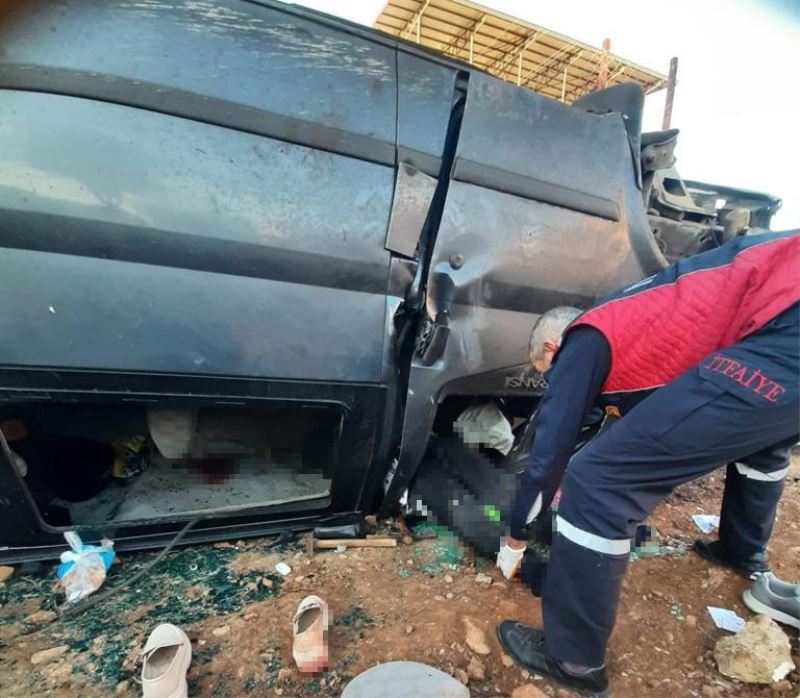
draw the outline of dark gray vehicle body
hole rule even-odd
[[[312,505],[276,507],[208,520],[194,528],[194,539],[212,539],[307,524],[325,515],[373,508],[380,497],[380,484],[396,457],[396,471],[381,508],[390,512],[421,460],[440,401],[450,395],[536,395],[539,388],[525,378],[528,333],[539,314],[561,303],[585,307],[611,290],[652,273],[665,263],[652,238],[640,190],[638,142],[620,113],[594,113],[561,104],[364,28],[280,3],[239,0],[148,1],[11,0],[0,11],[0,398],[5,401],[111,401],[335,405],[343,415],[339,460],[329,499]],[[0,462],[0,543],[8,560],[53,553],[62,532],[43,523],[13,468]],[[115,536],[118,548],[157,545],[183,524],[178,518],[101,532]]]

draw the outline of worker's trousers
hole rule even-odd
[[[634,529],[674,487],[702,476],[728,463],[719,538],[736,557],[763,551],[769,539],[788,464],[789,447],[797,442],[800,411],[798,400],[798,373],[797,322],[780,325],[781,315],[769,327],[713,355],[650,395],[574,456],[567,469],[543,594],[544,634],[548,653],[559,660],[595,667],[604,664],[606,646],[615,620],[621,581],[627,566]]]

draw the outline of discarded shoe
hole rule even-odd
[[[192,657],[191,643],[185,633],[179,628],[171,624],[161,624],[152,631],[145,646],[143,654],[142,680],[143,698],[187,698],[188,692],[186,676]]]
[[[800,629],[800,584],[793,584],[780,580],[770,571],[757,576],[751,588],[744,591],[743,596],[743,601],[748,608],[756,613],[767,615],[775,621]]]
[[[509,656],[532,673],[544,675],[555,681],[584,695],[602,697],[608,695],[609,685],[605,667],[592,670],[585,674],[577,675],[565,671],[560,662],[549,656],[546,652],[543,632],[529,627],[515,621],[504,621],[497,626],[496,632],[499,642]]]
[[[743,576],[752,579],[757,574],[770,571],[764,553],[754,554],[746,558],[738,558],[720,541],[707,541],[699,539],[694,542],[693,551],[710,562],[730,567]]]
[[[317,673],[327,666],[328,660],[328,653],[327,634],[329,626],[329,611],[326,602],[318,596],[312,595],[305,598],[300,604],[293,618],[293,657],[300,671],[306,673]]]

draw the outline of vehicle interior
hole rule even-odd
[[[95,526],[111,523],[129,523],[190,516],[209,511],[223,512],[323,499],[329,495],[342,419],[338,410],[322,407],[257,408],[245,406],[173,404],[166,406],[83,404],[21,404],[4,406],[0,428],[13,457],[13,463],[45,522],[52,526]]]

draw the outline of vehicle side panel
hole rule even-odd
[[[223,128],[131,108],[68,97],[6,91],[0,104],[0,245],[7,247],[2,256],[3,280],[15,293],[2,295],[0,363],[10,366],[41,366],[347,381],[380,381],[385,297],[390,253],[383,249],[395,175],[391,168]]]
[[[620,114],[599,115],[570,108],[486,75],[471,73],[453,172],[430,266],[427,312],[433,326],[445,316],[449,332],[442,353],[431,362],[417,355],[413,358],[397,474],[387,495],[384,512],[388,511],[411,479],[424,453],[439,402],[449,394],[486,395],[541,394],[537,375],[527,381],[528,337],[539,314],[563,304],[585,308],[610,291],[656,271],[665,262],[652,241],[636,180],[628,136]]]
[[[0,68],[0,85],[84,96],[140,106],[241,128],[335,152],[347,152],[392,165],[394,161],[396,118],[396,62],[394,49],[278,8],[237,0],[174,2],[127,0],[88,1],[84,0],[10,0],[0,12]]]

